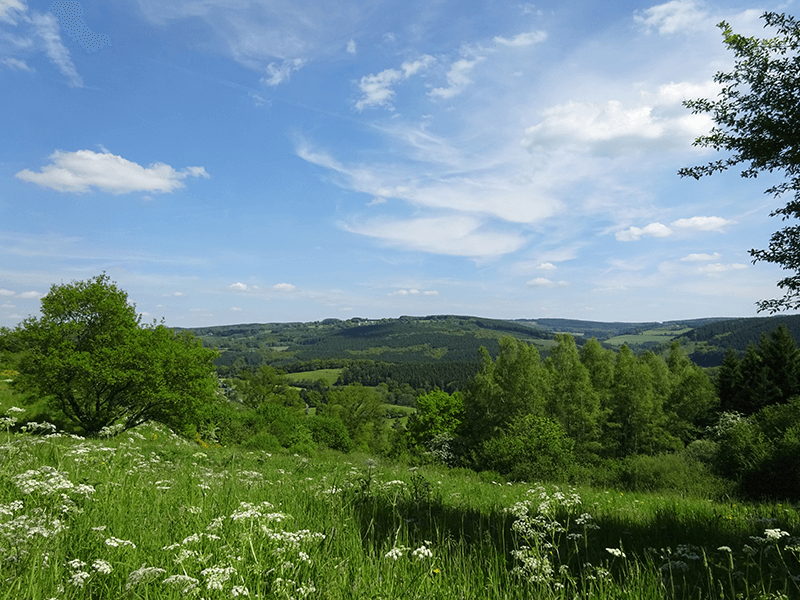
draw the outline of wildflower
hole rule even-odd
[[[606,551],[613,555],[613,556],[622,558],[626,558],[626,555],[622,549],[614,548],[606,548]]]
[[[789,532],[782,531],[779,529],[765,529],[765,537],[767,541],[772,542],[777,542],[783,537],[789,536]]]
[[[432,558],[433,554],[431,550],[424,545],[423,545],[412,552],[412,555],[416,558],[420,560],[427,558]]]
[[[162,583],[178,587],[183,586],[182,594],[187,594],[199,586],[199,580],[186,575],[173,575],[162,581]]]
[[[203,570],[201,573],[206,579],[206,588],[209,590],[222,590],[225,582],[227,582],[236,571],[233,567],[227,566],[229,567],[211,567]]]
[[[164,569],[153,567],[146,567],[146,562],[140,568],[130,573],[127,580],[126,587],[126,591],[131,589],[136,586],[143,583],[148,583],[152,581],[160,575],[166,573]]]
[[[232,597],[245,596],[249,596],[249,591],[247,587],[241,586],[234,586],[231,591]]]
[[[402,557],[405,548],[401,548],[393,547],[390,551],[386,553],[385,558],[389,559],[393,559],[395,561]]]
[[[135,549],[136,548],[135,544],[130,541],[126,540],[122,540],[114,537],[110,537],[105,540],[105,544],[111,547],[116,547],[128,545]]]
[[[109,562],[101,559],[97,559],[93,561],[92,566],[95,571],[102,574],[108,574],[112,572],[112,568]]]
[[[90,574],[84,571],[77,571],[72,574],[69,580],[70,584],[76,587],[82,588],[87,580],[90,576]]]
[[[717,548],[717,550],[729,553],[732,553],[732,549],[730,547],[726,546],[721,546]]]

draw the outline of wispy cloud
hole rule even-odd
[[[49,12],[44,13],[33,13],[31,20],[38,34],[45,46],[45,52],[52,62],[67,79],[68,86],[76,88],[82,88],[84,83],[73,62],[69,51],[62,42],[60,35],[60,28],[56,16]]]
[[[686,262],[699,262],[715,260],[719,259],[721,257],[721,253],[716,252],[712,254],[700,253],[693,253],[681,258],[680,260]]]
[[[24,16],[27,11],[27,7],[24,1],[16,0],[0,0],[0,21],[6,22],[16,26],[17,22],[16,19]]]
[[[266,68],[267,75],[261,79],[261,82],[271,86],[276,86],[285,81],[289,80],[291,73],[300,70],[307,61],[301,58],[285,59],[281,64],[274,63],[269,63]]]
[[[517,233],[492,230],[483,226],[480,220],[466,216],[449,216],[408,219],[386,219],[355,223],[342,223],[341,227],[349,232],[379,239],[385,244],[409,250],[428,252],[438,254],[486,259],[500,256],[517,250],[525,244],[525,238]]]
[[[435,62],[434,56],[424,55],[417,60],[403,63],[399,69],[387,69],[376,74],[372,74],[362,77],[358,87],[362,94],[361,99],[356,104],[356,109],[360,111],[368,107],[383,106],[393,111],[392,101],[395,95],[393,87],[396,83],[407,79],[425,69]]]
[[[652,7],[637,13],[634,17],[635,21],[647,31],[655,29],[662,35],[668,35],[695,30],[708,19],[708,14],[693,0],[672,0],[672,1]]]
[[[296,290],[296,286],[292,284],[283,282],[285,283],[279,283],[272,286],[273,290],[281,292],[290,292]]]
[[[494,42],[501,45],[518,48],[530,46],[534,44],[542,42],[547,39],[547,33],[544,31],[530,31],[532,32],[522,33],[517,35],[510,39],[499,36],[494,37]]]
[[[451,98],[461,93],[472,81],[469,76],[474,67],[486,58],[480,56],[470,60],[463,58],[454,62],[446,75],[448,86],[446,87],[434,88],[428,95],[433,98],[446,99]]]
[[[15,174],[17,178],[62,192],[84,193],[89,191],[91,187],[117,195],[138,191],[168,193],[185,186],[183,180],[189,177],[209,178],[208,174],[203,167],[188,167],[179,171],[163,163],[155,163],[146,168],[109,152],[98,153],[88,150],[81,150],[74,152],[64,152],[58,149],[50,157],[52,164],[45,166],[39,173],[26,169]]]
[[[540,277],[528,281],[527,285],[534,287],[543,287],[550,288],[565,287],[569,286],[569,283],[565,281],[560,281],[556,282],[549,279]]]
[[[35,72],[35,68],[31,67],[23,60],[12,58],[6,58],[0,62],[8,68],[12,70],[18,71]]]

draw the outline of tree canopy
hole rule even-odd
[[[162,324],[142,325],[134,305],[128,302],[127,294],[110,281],[105,273],[91,279],[53,286],[41,300],[41,318],[30,317],[22,322],[10,333],[22,355],[17,368],[20,374],[14,384],[21,389],[50,397],[54,408],[91,435],[122,420],[122,429],[129,429],[150,420],[178,428],[199,423],[208,404],[215,401],[217,384],[213,364],[216,352],[203,347],[201,342],[189,334],[177,334]]]
[[[783,172],[785,180],[769,188],[764,192],[777,198],[787,192],[794,192],[794,197],[786,205],[773,211],[769,216],[781,216],[782,220],[800,217],[800,138],[797,127],[800,122],[800,23],[788,15],[768,12],[761,15],[766,27],[777,29],[776,37],[762,39],[735,34],[727,22],[720,23],[725,45],[734,52],[736,59],[734,69],[729,72],[718,72],[713,79],[724,86],[716,100],[702,99],[685,101],[684,105],[695,113],[708,113],[716,124],[708,134],[697,138],[693,145],[732,153],[727,157],[698,166],[680,169],[679,175],[698,178],[744,163],[741,177],[754,178],[761,173]],[[783,298],[758,301],[759,311],[776,312],[800,307],[800,226],[793,225],[773,233],[767,250],[750,249],[753,262],[763,261],[778,264],[785,270],[795,272],[778,282],[778,287],[785,290]]]

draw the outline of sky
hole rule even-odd
[[[55,285],[90,279],[105,272],[134,302],[144,321],[184,327],[231,324],[454,314],[506,319],[563,318],[633,322],[757,315],[755,301],[782,296],[775,284],[785,273],[772,264],[751,264],[750,248],[766,248],[771,234],[784,225],[768,213],[785,203],[764,194],[771,178],[742,179],[736,169],[699,180],[678,177],[678,170],[722,157],[691,143],[714,125],[706,115],[693,115],[681,101],[718,95],[713,75],[734,65],[717,24],[724,20],[738,33],[765,37],[763,11],[797,13],[797,2],[671,0],[665,4],[639,1],[393,0],[119,0],[72,2],[0,0],[0,326],[12,327],[38,313],[41,298]]]

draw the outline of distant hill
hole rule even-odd
[[[686,347],[694,361],[703,366],[718,366],[726,348],[730,346],[742,353],[749,342],[757,343],[762,333],[768,333],[783,322],[800,341],[800,315],[735,319],[722,317],[659,322],[604,322],[554,318],[505,320],[453,315],[432,315],[423,317],[328,319],[313,322],[257,323],[195,328],[188,328],[208,346],[219,348],[222,353],[215,363],[224,370],[235,371],[267,364],[292,372],[326,368],[349,367],[356,364],[363,380],[373,382],[384,376],[432,383],[462,381],[479,368],[479,348],[483,346],[494,358],[499,350],[498,339],[507,335],[535,345],[546,357],[557,333],[571,333],[579,346],[593,336],[608,347],[616,349],[624,343],[637,352],[649,349],[660,351],[677,338]]]

